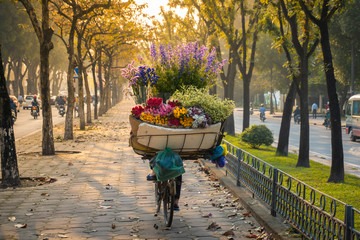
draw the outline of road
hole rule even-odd
[[[319,118],[315,120],[310,119],[311,122],[310,127],[310,154],[330,166],[331,160],[331,130],[326,130],[322,123],[324,118]],[[344,128],[342,137],[343,141],[344,157],[344,161],[349,167],[360,170],[360,142],[353,142],[349,140],[349,135],[345,133],[345,129]],[[299,145],[300,125],[295,125],[292,118],[292,122],[290,130],[289,146],[291,150],[298,151]],[[281,120],[280,114],[278,114],[278,117],[268,116],[265,123],[268,128],[273,131],[275,141],[278,140],[280,128]],[[235,115],[235,129],[238,134],[242,131],[242,116],[243,112],[236,108]],[[255,124],[260,124],[259,113],[255,111],[253,115],[251,115],[250,120],[250,125]],[[267,115],[270,113],[267,111]]]
[[[16,121],[14,125],[15,139],[18,140],[28,135],[41,130],[42,124],[43,119],[41,115],[41,109],[40,112],[40,116],[36,119],[35,120],[31,114],[30,115],[31,110],[25,110],[21,109],[19,113],[18,111],[18,116]],[[53,125],[55,125],[63,121],[64,121],[65,117],[66,116],[62,117],[58,114],[58,110],[54,107],[52,107]]]

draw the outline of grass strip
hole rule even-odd
[[[224,139],[237,147],[257,157],[267,163],[275,167],[297,179],[324,193],[350,205],[359,210],[360,210],[360,178],[349,174],[345,174],[345,181],[342,183],[328,183],[327,181],[330,175],[330,167],[314,161],[310,159],[310,168],[300,167],[296,167],[298,155],[289,153],[288,157],[282,156],[276,156],[276,148],[269,146],[262,146],[258,149],[251,148],[245,143],[240,140],[239,133],[234,136],[227,135]],[[344,210],[338,205],[336,216],[341,220],[344,220]],[[360,230],[360,217],[358,213],[355,217],[355,223],[356,229]],[[330,203],[327,203],[325,211],[330,212]],[[308,191],[306,199],[309,200],[308,194],[310,194]],[[292,183],[295,188],[296,190],[296,183]],[[287,179],[284,178],[284,186]]]

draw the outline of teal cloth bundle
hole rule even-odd
[[[156,157],[154,166],[153,170],[155,171],[156,175],[158,181],[166,181],[172,178],[178,177],[184,173],[185,173],[185,170],[183,166],[183,161],[179,154],[178,155],[175,151],[174,153],[170,148],[167,148],[163,151],[159,151],[157,157]]]

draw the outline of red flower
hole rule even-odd
[[[162,98],[153,97],[153,98],[148,99],[147,102],[147,106],[152,107],[158,107],[162,104],[163,100]]]
[[[131,112],[134,117],[138,119],[139,119],[141,114],[144,110],[144,108],[140,105],[133,107]]]
[[[169,100],[168,103],[172,108],[174,108],[178,106],[181,106],[181,103],[177,100],[173,101]]]
[[[180,119],[176,118],[173,116],[171,116],[168,121],[168,125],[171,126],[180,126]]]

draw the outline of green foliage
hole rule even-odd
[[[176,99],[180,101],[185,108],[194,106],[198,106],[202,107],[205,111],[211,118],[213,123],[215,123],[223,121],[230,116],[233,111],[235,104],[233,100],[226,99],[222,101],[218,96],[209,94],[207,89],[198,89],[193,86],[184,87],[174,93],[171,97],[171,99]]]
[[[269,128],[268,129],[266,125],[252,125],[252,126],[248,128],[242,133],[240,137],[242,141],[248,144],[253,148],[258,148],[263,144],[267,146],[271,145],[274,141],[273,134]]]

